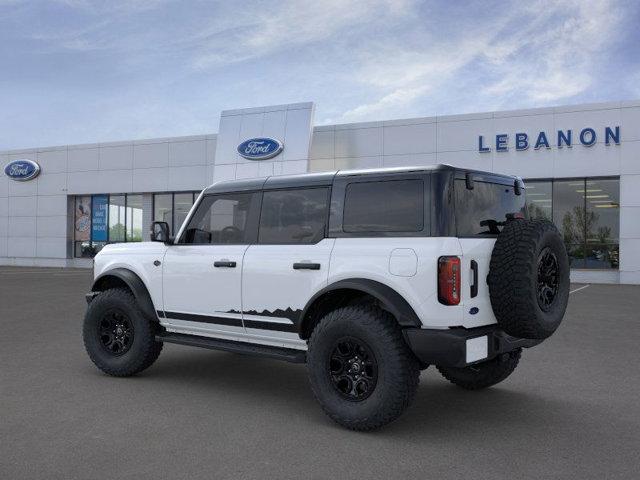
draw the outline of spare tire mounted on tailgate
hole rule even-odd
[[[492,307],[498,323],[508,334],[516,337],[534,339],[543,339],[549,337],[558,327],[563,317],[567,304],[569,293],[569,263],[567,253],[562,238],[554,224],[545,220],[534,220],[514,219],[507,222],[498,237],[491,256],[490,271],[487,279]]]

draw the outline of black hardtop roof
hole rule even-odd
[[[461,176],[463,179],[466,173],[471,173],[475,179],[480,181],[484,179],[503,180],[499,183],[507,183],[512,184],[517,177],[478,170],[467,169],[445,164],[436,164],[438,165],[407,167],[343,170],[315,173],[308,173],[257,178],[219,181],[204,190],[204,194],[208,194],[230,192],[251,191],[266,189],[277,189],[299,187],[330,186],[336,177],[342,177],[372,175],[389,175],[415,172],[448,171],[456,172],[456,177]]]

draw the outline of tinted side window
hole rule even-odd
[[[329,192],[327,188],[309,188],[307,189],[295,189],[276,191],[266,191],[263,195],[262,207],[259,230],[259,243],[266,244],[313,244],[325,237]]]
[[[343,221],[343,231],[348,232],[418,232],[424,230],[424,180],[416,179],[414,180],[400,180],[350,183],[346,188]]]
[[[247,225],[252,204],[257,208],[255,201],[257,194],[249,193],[241,193],[239,194],[230,194],[212,195],[204,197],[187,226],[180,243],[195,244],[234,244],[251,243],[247,237]]]
[[[493,235],[500,233],[508,213],[520,213],[525,214],[526,210],[525,203],[525,195],[515,195],[513,187],[504,185],[480,182],[476,181],[472,190],[467,189],[464,180],[455,180],[455,195],[456,199],[455,210],[457,232],[458,236]]]

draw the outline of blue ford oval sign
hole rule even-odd
[[[34,161],[26,159],[12,161],[6,165],[4,171],[7,176],[13,180],[20,181],[27,181],[37,177],[40,172],[40,166]]]
[[[278,140],[270,138],[252,138],[241,143],[237,148],[238,153],[243,157],[252,160],[262,160],[274,157],[280,153],[283,149],[283,144]]]

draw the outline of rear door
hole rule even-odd
[[[497,236],[500,232],[508,214],[519,213],[525,215],[525,201],[524,190],[521,195],[516,195],[512,184],[505,184],[474,180],[472,189],[468,188],[465,179],[457,178],[454,185],[455,195],[455,208],[456,228],[462,251],[461,266],[462,277],[461,282],[461,303],[464,307],[464,325],[470,327],[491,324],[496,322],[490,302],[488,286],[486,282],[492,252]]]
[[[312,295],[327,284],[330,257],[335,240],[326,238],[329,197],[330,191],[328,187],[306,187],[274,190],[268,190],[263,193],[262,208],[259,225],[258,243],[248,248],[244,258],[242,281],[243,318],[248,340],[254,342],[302,349],[306,348],[306,343],[300,340],[297,332],[302,310]]]

